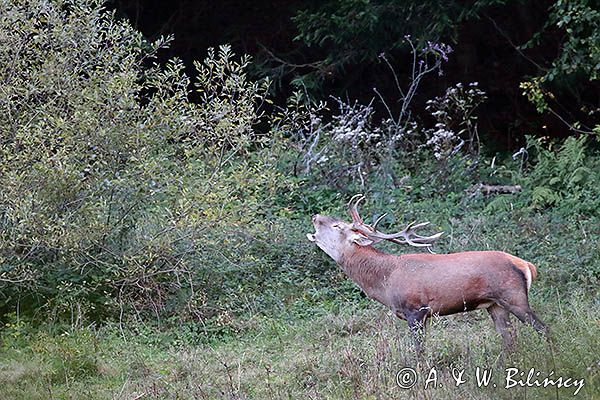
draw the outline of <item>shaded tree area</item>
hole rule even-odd
[[[590,10],[598,10],[598,2],[573,2],[588,9],[578,10],[560,1],[451,1],[401,2],[393,0],[363,1],[348,0],[308,1],[178,1],[166,2],[130,0],[114,0],[111,5],[151,39],[170,34],[175,35],[173,45],[163,53],[163,58],[180,57],[189,68],[193,61],[205,58],[207,48],[230,42],[235,52],[249,54],[255,59],[253,73],[259,76],[270,76],[274,81],[272,87],[281,105],[295,87],[306,89],[314,96],[335,95],[367,103],[374,97],[373,88],[377,88],[393,109],[398,106],[394,77],[389,66],[377,56],[384,53],[401,80],[411,72],[410,48],[404,39],[409,34],[421,47],[429,41],[449,43],[454,49],[440,76],[424,82],[415,100],[415,111],[424,111],[425,101],[443,93],[444,89],[458,82],[478,82],[489,98],[479,109],[479,126],[488,149],[495,150],[509,149],[523,143],[525,135],[560,137],[572,135],[577,130],[590,131],[594,126],[594,115],[590,111],[598,107],[600,86],[590,72],[577,67],[569,71],[563,67],[582,58],[581,52],[569,53],[569,45],[583,43],[583,39],[593,39],[590,29],[594,24]],[[524,96],[520,84],[535,77],[550,76],[549,71],[557,71],[539,89],[550,101],[551,112],[538,112],[534,104]],[[568,21],[577,21],[579,32],[568,26]]]

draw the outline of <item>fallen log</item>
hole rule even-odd
[[[486,196],[490,195],[503,194],[513,194],[519,192],[523,188],[519,185],[491,185],[480,183],[472,186],[471,188],[467,189],[467,193],[471,193],[471,196],[475,196],[476,194],[481,193]]]

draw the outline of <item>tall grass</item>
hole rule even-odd
[[[540,381],[554,370],[554,379],[560,376],[585,381],[576,398],[593,399],[600,397],[600,332],[597,314],[598,300],[581,295],[556,292],[556,302],[541,302],[535,297],[532,304],[552,329],[553,349],[529,327],[518,323],[517,351],[502,355],[501,341],[486,313],[481,311],[434,319],[428,327],[424,357],[417,358],[405,323],[398,320],[382,307],[361,301],[345,303],[338,312],[323,310],[312,318],[295,319],[260,317],[247,321],[248,327],[243,334],[221,336],[181,336],[181,331],[161,332],[143,329],[121,331],[115,327],[81,329],[57,335],[38,332],[5,341],[1,351],[0,378],[0,399],[31,399],[62,398],[76,399],[189,398],[208,399],[390,399],[403,398],[426,399],[520,399],[571,398],[577,388],[533,387],[506,387],[506,368],[517,368],[526,374],[534,367]],[[397,374],[406,367],[414,369],[418,378],[414,387],[404,390],[397,384]],[[491,371],[492,379],[487,386],[477,384],[477,367]],[[463,370],[464,383],[457,387],[455,379],[459,370]]]

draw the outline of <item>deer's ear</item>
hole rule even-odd
[[[361,234],[353,232],[352,234],[351,241],[356,244],[360,246],[368,246],[373,245],[374,241]]]

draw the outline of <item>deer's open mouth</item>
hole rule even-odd
[[[309,233],[307,233],[306,236],[307,237],[309,241],[314,242],[315,242],[316,238],[315,239],[315,234]]]

